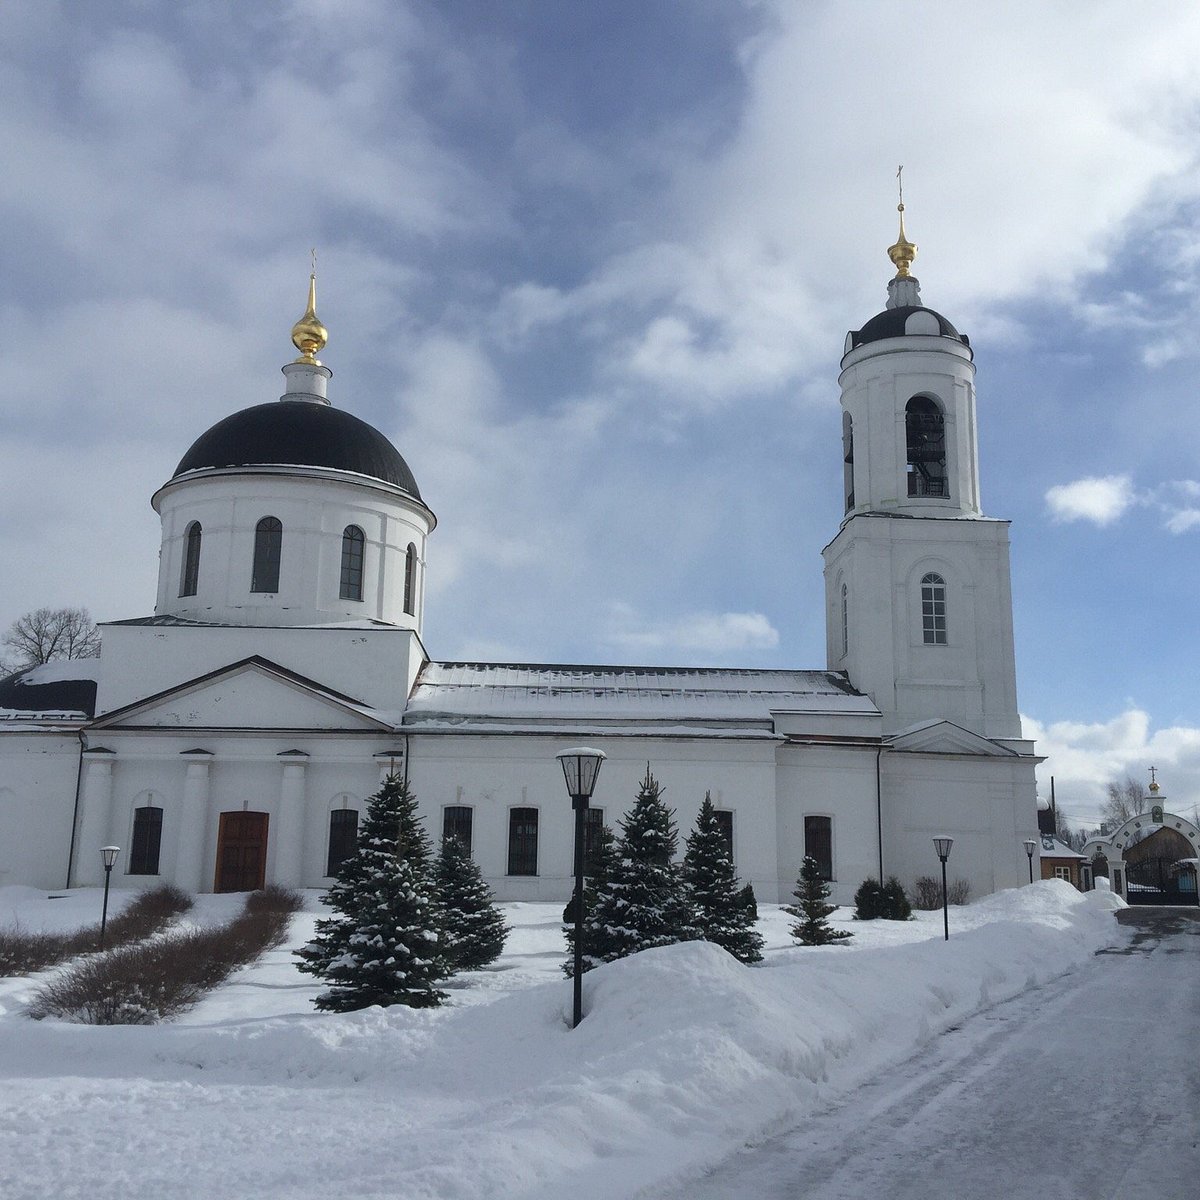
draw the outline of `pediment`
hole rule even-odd
[[[887,740],[893,750],[912,753],[966,755],[979,755],[997,757],[1011,757],[1015,753],[1008,748],[947,721],[934,721],[900,732]]]
[[[321,730],[389,730],[393,727],[359,702],[260,657],[235,663],[103,715],[91,727],[96,729]]]

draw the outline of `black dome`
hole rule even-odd
[[[189,471],[210,468],[268,465],[298,465],[328,468],[362,474],[397,486],[419,500],[420,496],[414,477],[401,455],[383,434],[355,416],[320,402],[282,400],[263,404],[243,410],[218,422],[194,442],[175,470],[173,479]]]
[[[934,310],[921,306],[901,306],[882,311],[868,321],[860,330],[851,333],[850,348],[889,338],[906,336],[908,319],[915,314],[926,313],[936,320],[940,336],[950,337],[969,347],[969,339],[958,331],[948,320]]]

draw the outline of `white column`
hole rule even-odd
[[[111,843],[111,829],[113,785],[113,756],[107,752],[102,755],[86,755],[80,802],[81,811],[78,837],[75,848],[74,886],[97,886],[103,884],[104,872],[100,848]]]
[[[211,756],[197,756],[187,758],[173,882],[184,890],[195,892],[211,889],[211,883],[204,873],[204,856],[210,797],[210,772]]]
[[[307,815],[306,790],[306,756],[289,754],[281,759],[282,772],[275,842],[274,870],[270,881],[286,886],[300,886],[302,881],[304,832]]]

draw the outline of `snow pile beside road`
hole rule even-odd
[[[404,1200],[522,1197],[615,1200],[655,1189],[736,1149],[744,1140],[812,1110],[980,1008],[1061,974],[1118,937],[1111,894],[1081,895],[1053,880],[1001,894],[952,913],[952,941],[930,940],[853,952],[844,947],[779,950],[762,967],[746,968],[715,947],[700,943],[668,947],[605,966],[585,977],[585,1022],[569,1031],[569,985],[543,982],[492,1000],[431,1011],[373,1010],[345,1016],[311,1015],[151,1028],[85,1028],[5,1018],[0,1044],[0,1192],[7,1200],[46,1195],[155,1200],[159,1197],[400,1197]]]

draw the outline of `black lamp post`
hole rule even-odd
[[[575,925],[573,975],[573,1028],[578,1026],[582,1018],[583,919],[585,818],[601,764],[606,756],[602,751],[585,747],[578,747],[559,752],[556,756],[562,765],[568,793],[571,798],[575,816],[574,849],[574,867],[575,881],[573,901]]]
[[[942,873],[942,890],[944,921],[944,940],[948,940],[949,935],[948,926],[948,910],[947,873],[946,864],[953,842],[952,838],[944,835],[932,838],[935,848],[941,863]]]
[[[1031,885],[1033,881],[1033,857],[1036,846],[1034,839],[1026,839],[1023,844],[1028,857],[1029,865],[1029,881]]]
[[[100,950],[104,949],[110,883],[112,870],[121,848],[115,846],[101,847],[101,852],[105,873],[105,877],[100,936]]]

